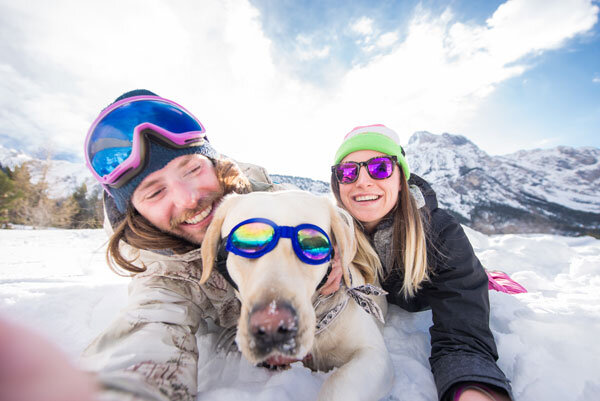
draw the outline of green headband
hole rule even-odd
[[[376,151],[390,155],[395,155],[408,181],[410,177],[410,171],[408,163],[404,157],[402,147],[394,142],[391,138],[384,134],[373,132],[364,132],[356,134],[343,142],[337,151],[335,157],[334,164],[339,164],[345,156],[353,152],[361,150],[371,150]]]

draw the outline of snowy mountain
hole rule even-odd
[[[410,139],[406,148],[407,158],[412,171],[429,181],[437,193],[440,205],[454,213],[462,223],[484,233],[550,233],[571,235],[592,234],[600,237],[600,149],[560,147],[551,149],[519,151],[513,154],[501,156],[490,156],[464,137],[450,134],[435,135],[424,131],[415,133]],[[47,174],[51,197],[69,196],[80,184],[85,182],[90,192],[99,187],[83,164],[51,159]],[[11,168],[29,160],[33,182],[39,180],[46,162],[0,146],[0,164]],[[272,181],[283,184],[292,184],[301,189],[320,194],[329,193],[329,183],[302,177],[272,174]]]
[[[522,151],[504,156],[490,156],[464,137],[448,134],[436,135],[426,132],[417,132],[410,138],[406,151],[411,170],[429,181],[438,194],[438,201],[444,207],[451,210],[464,223],[484,233],[539,232],[569,234],[600,234],[600,149],[560,147],[551,149]]]
[[[283,184],[291,184],[300,189],[306,191],[316,194],[326,194],[330,192],[330,187],[329,183],[304,177],[282,175],[274,174],[269,174],[274,183]]]
[[[95,188],[100,187],[85,166],[80,163],[75,163],[63,160],[42,160],[34,158],[22,152],[6,148],[0,145],[0,165],[13,169],[15,167],[27,162],[29,163],[29,171],[32,183],[37,183],[42,177],[45,171],[48,184],[48,195],[52,198],[59,198],[68,196],[74,192],[81,184],[85,183],[90,195]]]

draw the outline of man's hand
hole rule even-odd
[[[326,296],[331,294],[335,292],[339,289],[342,276],[342,267],[339,253],[336,246],[334,244],[334,257],[332,261],[332,269],[326,282],[324,286],[321,288],[320,293],[321,295]]]
[[[67,357],[53,345],[33,332],[8,322],[0,318],[0,400],[21,401],[41,400],[50,401],[93,401],[97,386],[91,375],[79,370],[72,366]]]

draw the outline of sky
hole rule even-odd
[[[495,338],[499,356],[498,365],[511,381],[515,399],[521,401],[586,401],[597,399],[600,380],[598,369],[600,318],[600,241],[589,237],[564,237],[540,234],[487,236],[465,227],[465,231],[483,265],[492,270],[503,270],[527,289],[529,293],[510,295],[490,290],[490,328]],[[0,230],[0,251],[4,257],[0,272],[0,319],[7,319],[35,330],[76,361],[85,347],[117,317],[127,304],[127,278],[118,276],[107,268],[105,258],[106,233],[102,230],[14,230]],[[215,354],[216,333],[210,332],[198,336],[199,360],[199,401],[301,401],[315,398],[328,373],[310,371],[297,362],[288,370],[277,372],[254,367],[238,354]],[[390,304],[383,335],[394,366],[395,381],[389,397],[383,400],[437,401],[434,382],[429,368],[431,312],[410,313]],[[37,244],[36,252],[31,252],[31,243]]]
[[[215,0],[169,2],[157,0],[107,0],[100,2],[68,0],[19,2],[0,0],[0,145],[56,158],[82,162],[85,133],[99,112],[121,94],[135,88],[147,88],[186,107],[201,120],[215,149],[237,160],[262,165],[271,173],[288,174],[328,180],[330,163],[344,135],[355,126],[382,123],[395,130],[404,146],[415,131],[463,135],[491,155],[504,154],[526,149],[572,146],[600,147],[600,37],[598,0],[419,1]]]

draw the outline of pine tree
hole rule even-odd
[[[102,221],[102,204],[97,188],[89,195],[88,194],[87,185],[84,183],[78,187],[71,197],[77,208],[77,209],[73,216],[71,228],[97,228],[101,227]]]
[[[12,212],[15,204],[23,195],[22,191],[16,186],[14,181],[12,178],[12,172],[11,170],[0,165],[0,227],[4,227],[11,222]]]
[[[41,178],[35,183],[32,183],[29,171],[29,163],[24,163],[13,172],[15,183],[23,192],[23,196],[15,203],[14,214],[14,222],[22,224],[37,227],[57,227],[66,228],[71,227],[73,215],[77,212],[77,204],[71,197],[59,199],[53,199],[48,196],[48,188],[47,175],[49,167],[49,163],[42,164]]]

